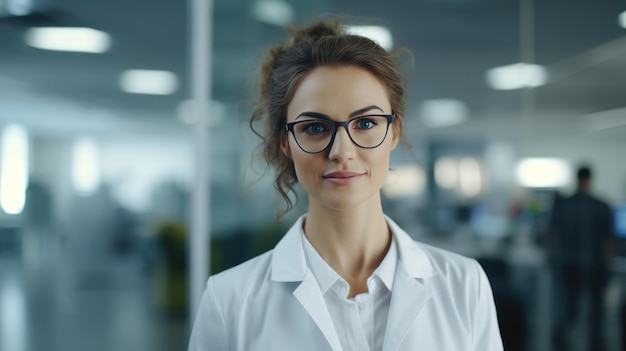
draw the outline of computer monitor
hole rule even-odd
[[[614,207],[614,225],[615,233],[616,237],[626,239],[626,203],[620,203]]]

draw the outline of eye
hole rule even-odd
[[[299,127],[300,133],[301,133],[313,135],[318,135],[326,132],[330,129],[328,125],[322,122],[310,121],[312,122],[304,122],[300,124],[300,129]]]
[[[378,123],[374,118],[367,117],[363,117],[357,119],[353,122],[356,129],[360,129],[365,130],[370,129],[375,127]]]

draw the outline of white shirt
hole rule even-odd
[[[359,294],[352,299],[347,298],[350,288],[349,284],[325,262],[306,237],[302,230],[301,235],[307,266],[317,281],[321,291],[343,349],[348,350],[378,351],[382,350],[391,298],[391,291],[398,259],[396,244],[392,235],[392,241],[387,253],[380,264],[367,280],[368,292]]]
[[[209,278],[191,333],[189,351],[293,351],[350,351],[343,346],[317,280],[307,266],[301,235],[303,218],[299,218],[273,250]],[[387,222],[397,243],[398,260],[393,282],[386,329],[382,347],[382,351],[503,351],[491,289],[485,273],[475,260],[413,241],[410,236],[387,217]]]

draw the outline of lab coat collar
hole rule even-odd
[[[387,222],[397,242],[399,257],[400,268],[404,268],[409,276],[413,278],[428,278],[436,275],[435,271],[431,262],[427,255],[421,246],[417,243],[401,228],[392,220],[389,217],[385,216]]]
[[[307,269],[302,240],[301,230],[305,216],[301,216],[279,242],[276,246],[272,258],[272,265],[271,280],[279,282],[301,282],[296,288],[293,293],[323,334],[333,351],[342,351],[341,345],[328,310],[320,307],[325,305],[324,299],[317,282],[311,271]]]
[[[303,281],[308,271],[302,244],[301,231],[306,215],[302,215],[298,219],[275,247],[272,259],[272,268],[271,277],[272,281],[291,282]],[[416,278],[427,278],[436,275],[434,268],[424,250],[402,229],[390,218],[385,217],[388,224],[397,242],[399,257],[399,268],[404,268],[409,277]]]
[[[279,242],[274,249],[272,257],[271,280],[282,282],[296,282],[303,281],[307,272],[306,262],[301,240],[300,232],[304,222],[306,215],[299,217],[289,230]]]
[[[413,322],[431,299],[433,294],[430,286],[424,280],[436,275],[432,263],[422,247],[394,222],[390,218],[386,217],[387,222],[397,241],[399,256],[399,260],[393,287],[393,291],[390,305],[388,321],[383,348],[386,351],[393,351],[398,349],[408,333]]]
[[[386,217],[387,222],[397,242],[399,257],[394,283],[383,350],[397,350],[409,331],[410,327],[423,308],[432,297],[432,292],[428,285],[421,278],[427,278],[435,275],[433,266],[423,249],[403,230],[394,222]],[[275,247],[272,258],[271,280],[279,282],[300,282],[293,293],[303,307],[314,321],[328,342],[332,350],[337,351],[342,350],[340,342],[328,310],[320,307],[325,305],[324,299],[319,286],[312,273],[307,267],[302,241],[301,229],[306,215],[302,215],[295,223]]]

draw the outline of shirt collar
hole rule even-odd
[[[324,294],[335,282],[341,278],[323,259],[315,249],[306,237],[302,228],[301,227],[300,233],[303,250],[307,266],[317,281],[321,291]]]
[[[324,293],[340,280],[343,280],[340,276],[319,254],[315,249],[306,236],[301,226],[300,233],[304,253],[307,266],[316,279],[322,293]],[[378,278],[386,287],[390,291],[392,290],[393,282],[398,262],[398,256],[396,240],[393,234],[390,246],[382,261],[372,274],[372,278]]]
[[[303,225],[306,215],[302,215],[294,224],[276,246],[273,253],[272,262],[272,270],[271,277],[273,281],[303,281],[308,269],[304,250],[303,235]],[[426,278],[434,276],[436,274],[429,258],[421,246],[417,243],[391,219],[386,216],[386,220],[394,236],[396,248],[398,269],[404,269],[412,278]],[[386,276],[384,282],[389,288],[388,275],[386,273],[380,277]],[[392,280],[396,276],[391,276]]]
[[[373,273],[372,276],[376,276],[382,281],[389,291],[393,290],[392,289],[393,283],[398,263],[398,257],[396,240],[394,235],[392,235],[391,243],[387,253],[380,264]]]

